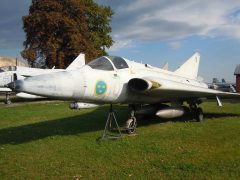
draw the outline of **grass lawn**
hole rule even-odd
[[[105,124],[106,113],[108,110],[108,106],[103,106],[98,108],[85,110],[72,110],[68,109],[68,103],[60,102],[42,103],[30,103],[6,106],[0,105],[0,179],[104,179],[215,179],[240,179],[240,103],[224,103],[224,107],[218,108],[215,102],[207,102],[202,105],[205,112],[205,122],[200,122],[168,121],[162,122],[158,119],[145,119],[138,122],[137,135],[129,137],[125,134],[123,139],[114,141],[107,141],[97,144],[96,139],[100,137]],[[117,113],[117,117],[121,125],[123,125],[128,116],[127,106],[115,106]]]

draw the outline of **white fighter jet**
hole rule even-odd
[[[220,97],[225,98],[240,97],[238,94],[222,92],[208,88],[207,84],[199,80],[198,75],[198,70],[200,59],[199,53],[196,53],[174,72],[172,72],[145,64],[134,62],[121,57],[109,56],[104,56],[96,59],[84,66],[75,70],[65,71],[31,77],[8,84],[8,87],[15,91],[28,93],[58,99],[65,99],[97,104],[106,103],[111,105],[116,103],[129,104],[132,110],[131,115],[125,126],[129,133],[134,133],[136,126],[136,121],[135,114],[153,114],[161,118],[175,118],[181,116],[186,112],[190,112],[196,120],[201,121],[203,118],[203,110],[197,106],[202,102],[202,98],[216,98],[218,105],[222,107]],[[189,107],[182,106],[185,101]],[[163,104],[167,103],[171,105]]]

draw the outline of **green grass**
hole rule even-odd
[[[201,123],[195,122],[173,121],[168,121],[162,122],[157,119],[145,119],[138,122],[138,126],[137,135],[129,137],[125,134],[123,139],[114,141],[108,141],[99,143],[95,140],[100,137],[104,128],[106,113],[109,106],[86,110],[68,110],[68,103],[58,102],[36,104],[29,103],[10,106],[0,106],[0,179],[75,179],[79,178],[88,179],[200,179],[240,179],[240,103],[224,103],[225,107],[221,108],[216,107],[215,102],[209,102],[202,105],[206,115],[205,121]],[[128,115],[128,111],[126,106],[115,106],[117,113],[117,118],[122,126]]]

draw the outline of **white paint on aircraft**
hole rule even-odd
[[[85,54],[80,53],[78,57],[65,69],[67,70],[61,69],[55,69],[55,67],[54,67],[51,69],[46,69],[32,68],[16,66],[8,67],[3,67],[1,68],[5,71],[1,72],[0,73],[0,92],[11,92],[12,90],[8,88],[5,88],[6,85],[14,81],[14,80],[25,79],[25,78],[40,75],[54,73],[64,71],[73,70],[79,68],[80,68],[85,65]],[[45,98],[43,97],[25,93],[18,93],[17,95],[18,97],[34,99],[32,98]]]

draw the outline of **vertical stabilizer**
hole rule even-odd
[[[182,65],[175,71],[175,73],[181,76],[182,76],[193,79],[197,79],[198,72],[200,59],[200,54],[198,53],[196,53],[191,57]]]
[[[219,82],[218,78],[213,78],[212,83],[214,84],[219,83]]]
[[[168,66],[168,61],[167,64],[166,62],[162,68],[164,70],[168,70],[169,69]]]
[[[76,59],[65,69],[68,70],[72,70],[78,68],[79,68],[85,65],[85,54],[81,53],[80,53]]]

